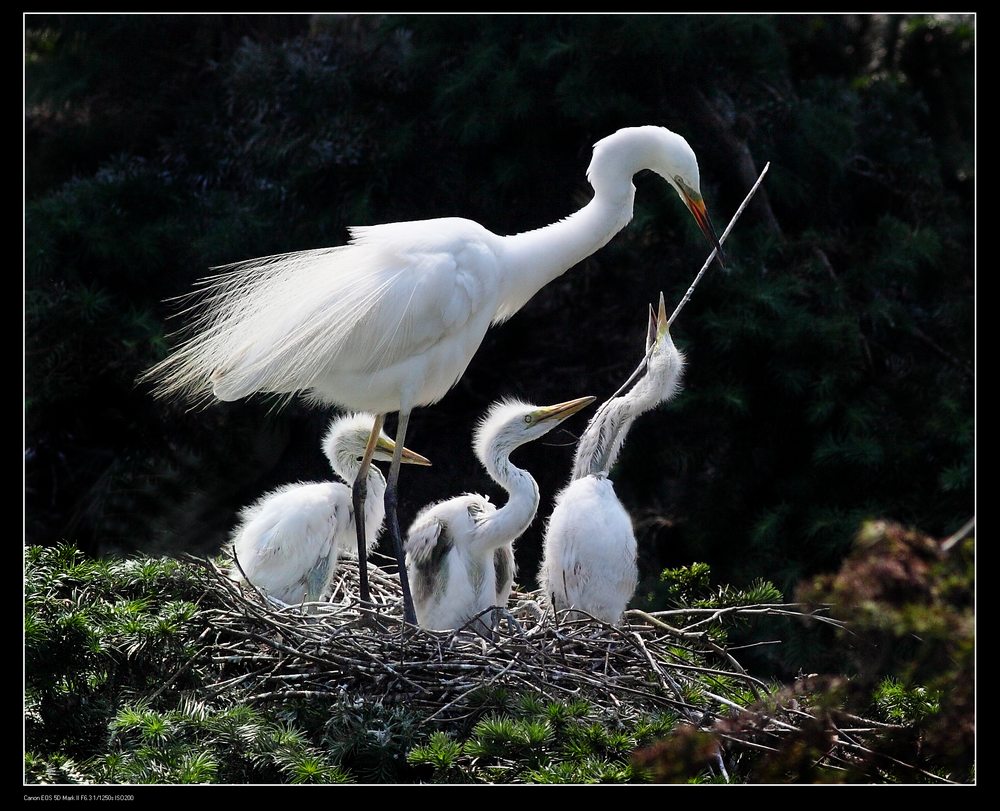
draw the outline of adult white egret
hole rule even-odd
[[[492,405],[475,430],[474,452],[491,477],[510,494],[507,503],[497,509],[484,495],[467,494],[425,507],[409,527],[405,547],[418,624],[426,628],[442,630],[458,628],[491,606],[505,606],[511,591],[515,569],[512,544],[533,521],[539,502],[538,486],[530,473],[510,463],[509,454],[519,446],[542,436],[594,400],[594,396],[543,407],[506,399]],[[489,630],[481,618],[475,623],[478,630]]]
[[[342,482],[313,482],[290,484],[276,489],[241,511],[240,520],[232,534],[233,550],[238,566],[234,564],[230,576],[241,581],[244,574],[251,583],[269,596],[287,604],[318,601],[325,595],[332,581],[340,554],[350,554],[355,547],[357,523],[364,535],[366,552],[372,548],[383,525],[385,480],[376,465],[370,465],[366,477],[367,484],[374,498],[367,501],[360,523],[355,520],[351,488]],[[373,414],[357,413],[334,419],[323,439],[323,449],[335,473],[347,482],[353,482],[362,463],[374,418]],[[396,444],[381,432],[376,438],[372,459],[391,462]],[[400,456],[403,463],[430,465],[426,458],[404,447]]]
[[[191,309],[190,337],[144,376],[158,381],[157,393],[232,401],[254,393],[302,393],[316,401],[377,413],[371,435],[377,435],[387,412],[398,412],[397,455],[391,464],[385,498],[389,527],[400,569],[405,619],[414,621],[396,512],[399,458],[412,408],[436,403],[461,377],[491,324],[502,322],[517,312],[540,288],[606,244],[632,217],[635,188],[631,178],[644,168],[658,173],[674,188],[722,259],[722,253],[702,199],[697,158],[684,138],[661,126],[624,128],[596,143],[587,176],[596,193],[584,208],[549,226],[511,236],[500,236],[467,219],[445,218],[351,228],[349,245],[265,257],[228,265],[222,274],[207,279]],[[360,514],[368,462],[362,462],[355,485],[355,505]],[[361,576],[361,599],[368,599],[366,576]],[[359,553],[365,542],[358,534]]]
[[[545,530],[543,559],[538,577],[544,592],[556,610],[579,609],[607,623],[617,624],[637,586],[637,547],[631,519],[616,495],[608,473],[617,458],[629,429],[638,416],[674,396],[678,389],[683,369],[683,356],[672,342],[662,294],[657,314],[650,313],[646,344],[648,358],[644,370],[626,393],[614,396],[600,407],[579,440],[570,484],[559,493]]]

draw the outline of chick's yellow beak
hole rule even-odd
[[[594,396],[584,397],[540,408],[537,412],[537,421],[550,420],[554,419],[560,422],[579,411],[596,400]]]
[[[659,304],[655,322],[656,334],[657,340],[661,339],[669,330],[669,324],[665,307],[664,295],[661,290],[659,297]]]
[[[428,466],[432,465],[430,460],[420,454],[413,451],[404,446],[401,452],[401,463]],[[394,454],[396,446],[393,440],[382,436],[377,442],[377,447],[389,455]]]

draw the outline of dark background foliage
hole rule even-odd
[[[974,33],[968,17],[880,16],[231,16],[29,15],[26,19],[26,531],[31,543],[75,542],[88,553],[218,551],[239,507],[280,483],[330,477],[318,444],[329,413],[257,400],[195,410],[154,400],[134,379],[171,347],[168,297],[184,294],[212,265],[273,253],[344,243],[347,225],[458,215],[503,234],[532,229],[565,216],[590,199],[585,173],[593,143],[624,125],[660,124],[684,134],[699,155],[703,191],[718,226],[724,225],[766,161],[773,162],[766,184],[727,244],[728,268],[713,268],[672,332],[689,360],[684,389],[670,405],[637,421],[614,475],[618,492],[634,517],[640,542],[641,601],[661,601],[656,576],[662,568],[706,560],[718,581],[743,586],[762,576],[788,590],[803,577],[836,568],[865,517],[887,517],[940,536],[953,531],[973,513],[973,191]],[[663,289],[669,305],[678,300],[705,258],[703,240],[666,183],[640,174],[634,222],[607,247],[544,289],[509,323],[490,332],[461,382],[439,405],[416,412],[406,442],[436,464],[404,475],[401,514],[404,525],[423,504],[470,489],[503,500],[468,448],[474,421],[498,395],[516,395],[540,404],[614,391],[641,356],[647,304]],[[541,513],[517,547],[522,583],[532,587],[551,498],[566,479],[583,415],[514,458],[537,477],[543,494]]]

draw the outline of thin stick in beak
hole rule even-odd
[[[735,224],[763,181],[771,162],[767,162],[755,183],[742,202],[730,221],[722,235],[720,242],[724,242]],[[675,308],[668,321],[668,326],[672,324],[691,296],[695,288],[704,274],[710,266],[712,258],[710,254],[682,299]]]

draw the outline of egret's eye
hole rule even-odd
[[[676,175],[675,174],[674,179],[679,185],[686,185],[683,179],[680,175]]]
[[[533,416],[529,414],[524,416],[523,421],[527,424],[531,424],[533,421]]]

